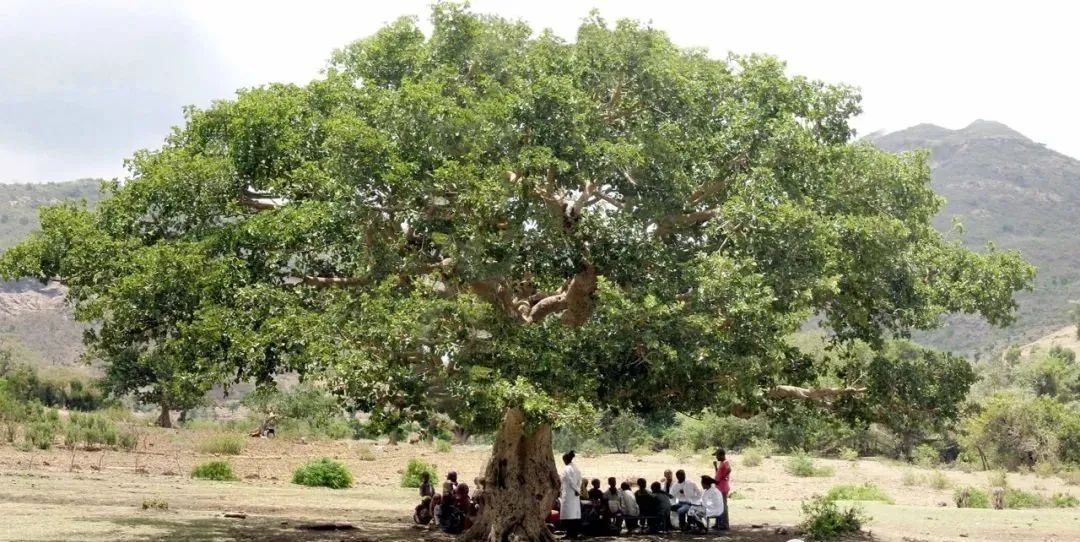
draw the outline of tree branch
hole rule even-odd
[[[274,197],[271,193],[260,192],[249,187],[244,189],[238,201],[240,205],[258,210],[267,210],[281,208],[290,202],[287,198]]]
[[[657,232],[661,237],[665,237],[673,233],[676,229],[688,227],[700,224],[718,216],[720,212],[720,207],[706,210],[680,214],[673,214],[665,216],[660,219]]]
[[[320,287],[341,287],[363,285],[367,279],[360,277],[339,277],[317,276],[306,276],[302,278],[301,283],[306,285]]]
[[[821,401],[844,396],[856,396],[861,395],[866,392],[867,387],[839,387],[807,388],[785,385],[781,385],[773,387],[766,393],[772,399],[793,398],[806,399],[810,400]]]

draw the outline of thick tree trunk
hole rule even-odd
[[[160,427],[167,428],[173,428],[169,408],[169,404],[165,402],[160,403],[161,412],[159,417],[157,423]]]
[[[491,456],[485,470],[484,508],[472,528],[461,536],[461,542],[551,542],[555,539],[544,522],[558,493],[559,480],[552,452],[552,434],[550,426],[544,425],[529,435],[526,430],[524,414],[520,409],[512,409],[506,413],[496,437]]]

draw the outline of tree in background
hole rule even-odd
[[[482,388],[503,415],[485,475],[489,504],[465,540],[551,540],[542,520],[557,491],[550,428],[595,419],[597,406],[645,413],[663,409],[753,413],[785,399],[825,401],[868,391],[852,381],[814,389],[820,367],[784,339],[815,314],[838,345],[857,339],[876,346],[887,336],[935,326],[944,312],[978,313],[995,325],[1012,321],[1015,290],[1030,287],[1034,269],[1012,252],[973,253],[943,239],[928,222],[942,204],[930,189],[926,154],[888,154],[854,140],[848,120],[860,110],[854,90],[786,75],[783,63],[764,55],[714,60],[699,50],[679,50],[663,32],[628,20],[610,25],[594,14],[584,21],[573,43],[513,21],[470,13],[458,5],[437,4],[429,37],[410,19],[402,19],[334,54],[324,77],[304,86],[275,84],[243,91],[204,110],[192,108],[161,149],[136,153],[129,182],[114,187],[95,212],[68,207],[43,213],[43,232],[2,256],[4,276],[59,277],[68,284],[80,318],[102,322],[102,332],[88,339],[112,344],[140,360],[183,360],[184,375],[261,379],[286,370],[316,373],[353,406],[370,412],[373,419],[425,419],[459,390]],[[166,290],[143,266],[171,259],[188,271]],[[140,287],[147,292],[138,313],[116,313]],[[153,296],[161,297],[161,312],[148,311]]]

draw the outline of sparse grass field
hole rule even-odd
[[[146,429],[146,439],[136,452],[67,450],[59,445],[48,451],[20,451],[8,445],[0,447],[0,540],[54,541],[245,540],[359,540],[383,542],[414,540],[451,540],[447,535],[412,528],[410,518],[417,490],[401,488],[401,475],[409,458],[420,457],[437,464],[440,476],[452,468],[469,484],[479,474],[488,450],[483,446],[456,446],[448,453],[438,453],[429,445],[388,446],[371,442],[335,441],[306,444],[284,439],[248,439],[241,454],[227,458],[240,481],[222,482],[191,479],[192,468],[215,458],[198,450],[208,431]],[[734,497],[731,501],[733,530],[727,537],[698,537],[717,540],[785,542],[795,535],[774,533],[780,525],[790,529],[799,522],[799,501],[842,484],[857,485],[873,482],[896,503],[863,502],[873,520],[866,526],[864,540],[897,541],[1080,541],[1080,509],[960,510],[953,504],[953,488],[937,489],[931,485],[904,486],[904,473],[914,471],[928,477],[933,472],[886,461],[860,459],[855,469],[851,461],[815,459],[816,465],[833,468],[832,476],[796,477],[786,473],[787,456],[764,457],[759,466],[747,467],[738,454],[732,457]],[[698,453],[679,462],[671,455],[619,454],[577,459],[585,476],[658,479],[665,468],[682,468],[695,476],[710,472],[711,466]],[[303,487],[289,482],[295,468],[323,455],[344,463],[356,478],[352,487],[339,490]],[[1056,493],[1080,494],[1080,487],[1068,486],[1058,477],[1038,478],[1032,474],[1009,474],[1009,486],[1049,497]],[[946,471],[953,486],[986,486],[987,473]],[[302,530],[303,523],[315,521],[352,523],[358,530],[323,532]],[[224,518],[224,513],[243,513],[246,519]],[[162,504],[144,509],[147,501]]]

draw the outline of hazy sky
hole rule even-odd
[[[229,97],[236,88],[274,81],[305,82],[317,76],[331,51],[406,13],[426,17],[431,0],[367,2],[291,1],[118,1],[0,0],[0,181],[35,181],[123,175],[123,160],[138,148],[158,146],[186,104],[206,105],[215,98]],[[653,22],[681,45],[705,47],[718,57],[730,51],[773,53],[788,61],[790,72],[862,87],[864,114],[855,123],[862,134],[881,129],[894,130],[925,121],[957,129],[978,118],[998,120],[1059,151],[1080,158],[1080,124],[1077,21],[1080,10],[1068,2],[848,1],[562,1],[554,0],[518,2],[473,0],[473,10],[526,19],[536,28],[549,27],[569,39],[591,6],[611,21],[624,16]]]

